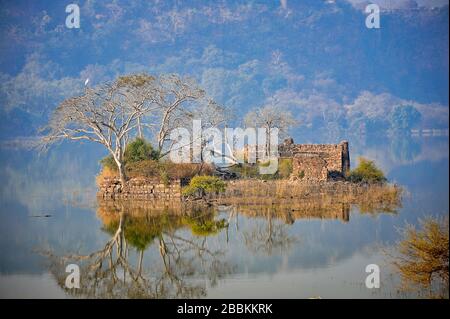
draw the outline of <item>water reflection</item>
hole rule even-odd
[[[408,163],[412,162],[417,159],[421,152],[421,147],[418,140],[408,135],[406,136],[396,136],[392,138],[390,147],[392,155],[394,162],[399,163]]]
[[[409,141],[380,140],[376,143],[359,144],[351,140],[351,157],[354,165],[359,155],[375,159],[388,174],[388,178],[408,190],[400,205],[394,200],[386,202],[386,196],[364,200],[360,198],[321,199],[308,202],[296,203],[289,202],[284,205],[263,205],[261,198],[247,205],[230,204],[226,207],[191,213],[175,207],[153,207],[141,207],[137,202],[122,208],[117,203],[95,203],[95,176],[99,169],[97,160],[106,154],[88,145],[66,146],[41,157],[32,152],[0,150],[2,187],[0,191],[0,251],[0,296],[21,297],[69,296],[116,297],[139,296],[157,298],[178,295],[173,274],[187,287],[205,297],[274,297],[275,289],[277,297],[309,297],[316,294],[325,297],[373,297],[373,292],[357,285],[364,285],[365,266],[370,263],[383,264],[383,256],[378,255],[377,244],[392,245],[399,239],[397,229],[408,223],[414,224],[425,215],[448,216],[448,138],[420,139]],[[95,259],[76,259],[71,257],[87,256],[103,250],[115,235],[120,224],[122,240],[114,243],[111,250],[117,278],[97,279],[88,264],[95,265]],[[90,282],[81,281],[86,290],[72,291],[64,290],[65,266],[71,262],[78,263],[91,273]],[[396,287],[389,286],[391,278],[382,282],[383,297],[395,297]],[[117,252],[121,252],[133,273],[133,277],[127,272],[124,284],[122,259],[118,259]],[[161,236],[171,254],[163,259],[159,249]],[[201,247],[218,254],[213,256],[200,249],[206,259],[205,265],[195,256]],[[142,278],[139,285],[132,282],[139,273],[151,283],[143,290]],[[100,274],[106,271],[109,261],[107,255],[102,261]],[[87,289],[97,281],[100,288],[89,293]],[[52,253],[44,257],[32,252],[37,250]],[[51,214],[51,218],[33,218],[29,216]],[[196,243],[194,247],[179,238]],[[227,264],[227,269],[212,269]],[[156,290],[159,279],[163,284]],[[415,141],[421,145],[415,150]],[[46,262],[50,262],[50,275]]]
[[[72,262],[79,265],[82,280],[80,289],[66,290],[67,292],[92,298],[198,298],[206,295],[206,285],[215,286],[219,278],[232,272],[233,268],[224,258],[223,248],[215,245],[209,245],[208,238],[216,235],[228,225],[224,219],[218,219],[212,210],[192,208],[188,210],[181,207],[166,207],[158,210],[150,203],[100,202],[97,214],[103,223],[102,229],[108,233],[111,237],[102,248],[87,255],[70,255],[58,256],[47,252],[51,260],[50,269],[63,289],[65,280],[64,265]]]
[[[289,251],[293,244],[298,241],[298,238],[289,234],[288,229],[289,225],[294,222],[290,214],[286,216],[286,221],[283,221],[277,218],[275,209],[269,209],[261,211],[262,218],[265,218],[265,223],[256,222],[252,228],[243,232],[243,236],[246,247],[253,253],[263,253],[269,256],[273,254],[274,251],[278,251],[282,252]]]
[[[95,298],[197,298],[207,296],[207,288],[216,286],[219,279],[230,275],[241,266],[234,262],[229,253],[236,247],[230,236],[235,240],[241,238],[247,252],[253,255],[271,256],[281,253],[289,253],[290,249],[299,242],[299,237],[290,231],[293,224],[298,220],[315,218],[320,219],[336,219],[345,222],[349,222],[351,204],[344,202],[335,203],[332,199],[328,201],[311,201],[281,205],[238,205],[222,207],[186,206],[181,204],[141,201],[98,201],[97,216],[102,222],[101,230],[110,236],[105,244],[96,250],[85,254],[64,253],[60,255],[53,251],[46,251],[42,254],[48,257],[49,269],[60,287],[72,296]],[[81,289],[66,289],[65,284],[66,275],[65,268],[71,262],[80,266]],[[251,223],[240,229],[239,222],[239,215],[248,219]],[[385,203],[380,202],[377,211],[383,210]],[[237,230],[230,235],[229,230],[230,225]]]

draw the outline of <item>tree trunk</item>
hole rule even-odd
[[[270,154],[270,127],[266,128],[266,136],[265,145],[265,157],[266,159],[269,158]]]
[[[142,272],[143,258],[144,254],[144,250],[140,250],[139,256],[138,269],[138,276],[141,276]]]
[[[119,174],[121,185],[122,190],[126,184],[126,179],[127,181],[124,165],[120,162],[116,165],[118,165]]]
[[[121,184],[121,189],[123,189],[126,184],[126,179],[127,181],[125,169],[123,162],[113,154],[114,159],[118,168],[119,176]]]
[[[139,116],[137,119],[138,136],[138,137],[142,139],[143,137],[142,129],[141,124],[141,120]]]

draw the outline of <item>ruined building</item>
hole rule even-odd
[[[336,179],[341,179],[347,174],[350,169],[350,162],[348,142],[344,141],[338,144],[294,144],[293,138],[287,138],[279,147],[279,154],[280,158],[292,158],[292,171],[291,178],[307,181],[324,181]]]

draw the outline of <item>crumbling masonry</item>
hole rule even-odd
[[[284,141],[279,147],[279,152],[280,158],[292,158],[292,170],[291,179],[296,179],[306,181],[316,181],[339,180],[346,176],[350,168],[350,160],[348,142],[344,141],[338,144],[294,144],[292,137]]]

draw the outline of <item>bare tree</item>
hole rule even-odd
[[[139,112],[137,119],[137,136],[140,138],[144,138],[143,127],[152,125],[149,123],[145,123],[145,117],[152,113],[151,111],[156,111],[158,107],[155,104],[155,95],[157,92],[157,84],[158,86],[157,78],[143,73],[145,74],[141,74],[122,76],[117,79],[117,85],[122,91],[123,96],[132,108]]]
[[[63,101],[54,111],[47,127],[44,128],[45,135],[42,140],[45,146],[63,139],[76,140],[86,140],[99,143],[105,146],[114,159],[117,165],[122,186],[125,185],[126,179],[124,164],[124,153],[130,134],[141,130],[141,118],[150,112],[154,106],[154,78],[146,75],[120,77],[113,82],[101,85],[93,89],[89,88],[80,96],[69,98]]]
[[[159,83],[157,92],[155,96],[156,100],[155,102],[159,107],[158,118],[159,124],[156,136],[159,151],[162,151],[164,144],[168,140],[171,130],[183,126],[188,118],[192,119],[192,115],[189,109],[193,107],[194,104],[199,102],[205,97],[205,93],[202,89],[198,87],[192,79],[184,78],[180,78],[178,75],[173,74],[169,75],[161,75],[158,80]]]
[[[142,138],[144,134],[144,128],[149,129],[155,136],[159,152],[163,156],[171,151],[171,144],[167,145],[172,130],[181,127],[192,128],[192,119],[201,119],[204,125],[216,126],[226,121],[224,108],[206,96],[204,91],[191,78],[182,78],[174,74],[155,77],[145,74],[139,74],[119,77],[111,83],[107,83],[94,88],[87,88],[82,95],[67,99],[60,104],[53,113],[48,125],[44,130],[45,134],[42,140],[45,146],[57,141],[65,139],[74,140],[86,140],[99,143],[106,147],[117,165],[122,186],[126,183],[126,173],[124,165],[124,152],[130,136],[136,135]],[[165,146],[165,153],[161,152]]]
[[[193,78],[181,77],[175,74],[160,76],[158,80],[158,89],[155,98],[159,109],[157,115],[158,130],[155,133],[159,151],[162,152],[165,147],[165,155],[171,150],[171,141],[169,137],[172,130],[183,127],[190,130],[193,120],[202,120],[202,129],[206,126],[211,127],[215,127],[226,122],[228,118],[224,108],[206,95],[205,91],[197,85]]]
[[[284,224],[280,219],[276,217],[276,211],[272,208],[268,208],[261,211],[261,216],[266,218],[266,224],[257,223],[254,229],[243,233],[244,242],[249,249],[254,252],[263,252],[269,256],[273,254],[274,250],[280,252],[289,250],[292,246],[292,244],[298,241],[297,237],[289,235],[288,229],[289,225]]]
[[[193,138],[186,146],[192,145],[195,142],[199,142],[192,133],[193,125],[193,120],[201,120],[201,131],[206,129],[225,125],[231,118],[231,113],[226,108],[207,96],[204,90],[196,83],[194,79],[187,77],[181,77],[175,74],[161,75],[158,79],[158,87],[155,96],[157,111],[152,113],[151,124],[143,124],[152,130],[157,144],[159,153],[163,156],[174,150],[173,148],[176,141],[170,140],[170,133],[174,130],[180,128],[188,130]],[[200,140],[202,151],[206,146],[205,141]]]
[[[264,128],[266,137],[264,155],[267,156],[270,154],[270,137],[273,130],[277,128],[281,134],[287,135],[287,130],[297,123],[290,112],[276,105],[266,105],[266,106],[255,109],[247,113],[244,119],[246,127]]]

